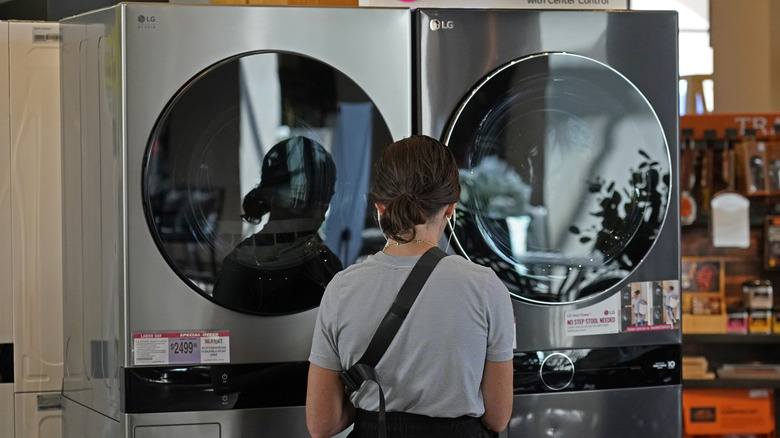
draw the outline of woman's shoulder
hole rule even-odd
[[[369,255],[359,260],[339,271],[330,282],[345,281],[350,281],[356,277],[360,277],[366,275],[370,275],[370,272],[378,268],[379,266],[374,255]]]
[[[459,255],[455,255],[444,258],[441,262],[443,274],[452,282],[458,282],[464,286],[468,285],[469,288],[475,288],[478,290],[505,290],[506,287],[495,272],[490,268],[473,262]]]
[[[475,275],[493,277],[497,277],[494,271],[490,268],[473,262],[459,255],[451,255],[442,260],[452,269],[456,269],[463,272],[464,275]]]

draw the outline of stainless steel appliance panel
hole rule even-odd
[[[61,65],[63,212],[63,285],[64,361],[63,394],[73,400],[71,409],[65,411],[66,417],[83,409],[95,409],[86,417],[111,418],[118,423],[120,393],[119,388],[119,333],[123,324],[120,310],[123,306],[121,266],[124,243],[117,231],[121,219],[101,206],[116,205],[122,196],[114,179],[116,175],[117,145],[111,140],[105,146],[107,153],[101,149],[101,136],[117,134],[109,116],[119,108],[119,102],[102,88],[108,82],[101,69],[100,50],[105,48],[107,29],[114,28],[112,10],[104,10],[94,14],[88,22],[61,22]],[[117,83],[114,76],[108,80],[115,89]],[[72,420],[69,427],[75,427],[82,421]],[[109,161],[102,170],[104,158]]]
[[[183,8],[128,4],[122,10],[127,36],[124,123],[127,170],[124,228],[128,236],[135,236],[127,241],[127,330],[165,330],[175,327],[190,327],[194,318],[205,328],[243,327],[231,332],[231,342],[246,347],[230,352],[233,363],[265,361],[303,360],[307,359],[315,311],[270,318],[260,318],[217,308],[196,295],[171,272],[151,238],[143,211],[140,191],[133,189],[141,186],[143,151],[157,116],[178,88],[204,68],[226,57],[226,53],[239,54],[256,50],[301,53],[335,67],[353,80],[370,96],[382,113],[394,139],[409,134],[411,121],[408,116],[410,105],[410,60],[407,51],[409,37],[407,12],[399,11],[322,8],[256,8],[208,7],[208,14],[201,7]],[[218,40],[212,32],[190,32],[186,30],[213,27],[216,22],[224,23],[223,33]],[[138,24],[139,16],[155,17],[152,30]],[[306,33],[285,24],[292,22],[305,24]],[[399,72],[391,78],[377,73],[383,71]],[[176,68],[158,69],[160,65],[170,65],[175,62]],[[129,365],[131,360],[126,355],[122,363]],[[169,56],[174,50],[177,54],[174,62]],[[156,77],[152,85],[148,77]],[[170,312],[173,307],[181,311]]]
[[[309,436],[305,424],[305,413],[303,408],[278,408],[274,409],[250,409],[225,412],[205,411],[170,414],[144,414],[124,415],[121,420],[125,436],[135,438],[166,438],[170,437],[205,438],[239,438],[262,431],[262,436],[270,438],[284,438],[292,436]],[[345,437],[346,432],[336,436]]]
[[[361,185],[367,185],[371,158],[377,143],[411,134],[411,15],[408,9],[261,7],[244,6],[123,3],[62,20],[62,66],[65,269],[65,338],[66,374],[63,389],[75,413],[81,405],[109,422],[122,422],[122,433],[155,436],[161,430],[184,434],[175,417],[188,418],[207,409],[205,423],[218,424],[222,435],[270,427],[273,412],[292,412],[279,436],[305,435],[302,403],[297,397],[281,396],[277,401],[270,390],[241,395],[242,385],[258,376],[292,376],[296,395],[303,384],[317,304],[271,314],[226,304],[216,297],[213,265],[196,273],[188,272],[187,256],[208,253],[207,246],[224,242],[189,238],[201,231],[194,222],[184,221],[183,253],[173,255],[164,216],[154,190],[165,185],[181,184],[190,200],[203,194],[197,177],[210,174],[208,169],[226,155],[233,168],[214,166],[213,181],[219,182],[247,172],[264,173],[272,161],[263,156],[274,142],[313,131],[326,146],[350,143],[350,147],[330,151],[339,171],[338,182],[354,183],[349,172],[360,170]],[[200,332],[218,331],[229,336],[229,348],[215,365],[194,360],[143,362],[132,336]],[[288,126],[284,109],[293,100],[304,114],[309,99],[326,108],[315,123]],[[328,213],[345,221],[354,210],[343,206],[367,204],[362,186],[335,189],[342,210]],[[372,219],[360,212],[359,241],[375,244],[379,234],[366,225]],[[240,160],[234,140],[242,135],[253,140],[253,158]],[[243,180],[232,185],[230,213],[243,213],[238,189],[246,185]],[[344,134],[358,118],[368,137],[346,139]],[[331,88],[325,95],[309,91],[321,72]],[[240,216],[220,222],[241,231],[233,235],[246,238]],[[168,200],[184,192],[168,189],[160,191]],[[195,223],[217,211],[200,211]],[[342,231],[340,244],[349,240],[349,230]],[[351,264],[359,257],[352,252],[346,260]],[[336,123],[342,131],[322,129]],[[222,252],[211,260],[225,263]],[[275,239],[287,239],[289,233],[277,233]],[[169,176],[183,170],[182,180]],[[227,93],[239,99],[225,103]],[[215,429],[205,425],[205,434]]]
[[[513,415],[506,432],[509,437],[562,437],[577,436],[600,437],[617,436],[629,438],[643,438],[656,436],[671,437],[682,436],[682,397],[680,385],[654,388],[572,392],[562,396],[558,394],[542,394],[514,398]]]
[[[67,397],[63,397],[62,401],[63,413],[63,423],[62,428],[63,438],[105,437],[121,437],[120,424],[118,420],[107,417]]]
[[[602,336],[566,336],[564,313],[578,310],[612,297],[631,283],[679,279],[679,242],[677,170],[677,71],[676,14],[664,12],[546,11],[420,9],[418,24],[419,36],[420,77],[416,87],[420,97],[420,110],[415,119],[423,133],[439,137],[447,135],[453,124],[457,124],[456,115],[468,105],[487,99],[479,93],[502,74],[522,84],[522,77],[510,75],[525,63],[543,63],[558,56],[578,58],[611,72],[627,91],[633,90],[638,106],[643,102],[648,126],[637,128],[651,134],[653,148],[655,139],[666,143],[659,148],[665,156],[653,156],[665,166],[664,210],[652,238],[644,248],[646,254],[628,268],[621,268],[622,274],[597,293],[578,300],[566,300],[549,306],[543,301],[518,299],[513,304],[517,317],[517,350],[526,350],[614,345],[631,345],[680,343],[680,329],[641,333],[619,333]],[[474,121],[474,131],[488,119]],[[624,99],[621,91],[608,99]],[[643,47],[639,57],[635,47]],[[485,100],[485,108],[490,107],[490,100]],[[556,80],[551,75],[549,84]]]
[[[446,142],[459,162],[463,189],[453,235],[455,251],[493,269],[510,290],[516,321],[516,335],[513,415],[506,433],[508,437],[682,436],[679,321],[664,314],[668,286],[680,286],[678,167],[677,56],[677,16],[672,12],[434,9],[416,10],[419,110],[415,116],[416,129]],[[640,299],[632,310],[634,294],[647,297],[644,314]],[[641,314],[654,316],[647,325]]]

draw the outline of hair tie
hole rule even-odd
[[[398,196],[401,198],[405,198],[412,202],[414,202],[416,201],[416,197],[412,193],[404,191]]]

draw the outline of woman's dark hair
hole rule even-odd
[[[376,178],[372,193],[375,202],[385,206],[385,210],[378,223],[386,236],[396,241],[404,243],[415,239],[415,226],[426,223],[443,208],[458,201],[460,195],[459,172],[457,164],[449,148],[437,140],[423,135],[415,135],[396,142],[386,148],[376,165]]]
[[[336,174],[336,166],[331,156],[322,145],[306,137],[296,136],[284,140],[273,146],[263,158],[261,180],[260,184],[246,195],[242,204],[242,218],[251,223],[258,224],[266,213],[286,203],[285,209],[289,212],[294,212],[302,217],[314,217],[322,220],[335,190]],[[278,194],[281,189],[288,198],[282,200]],[[295,193],[294,199],[289,193]]]

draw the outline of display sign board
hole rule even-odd
[[[685,115],[680,117],[680,127],[681,131],[686,130],[691,131],[691,136],[697,139],[704,138],[705,131],[710,130],[716,131],[717,138],[726,138],[725,134],[726,130],[733,130],[736,136],[744,136],[746,129],[754,129],[756,138],[772,138],[780,135],[774,127],[780,125],[780,113],[773,113],[724,113],[693,115]]]
[[[567,9],[590,10],[596,9],[603,10],[628,10],[628,0],[412,0],[408,1],[402,0],[360,0],[358,5],[369,7],[391,7],[432,8],[481,8],[504,9]]]

